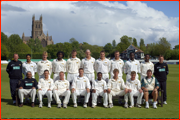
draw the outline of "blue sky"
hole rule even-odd
[[[48,30],[49,36],[52,36],[54,43],[65,42],[69,42],[69,39],[73,37],[81,43],[86,42],[93,45],[98,45],[103,46],[108,43],[112,43],[112,40],[116,39],[116,43],[120,43],[120,38],[124,35],[134,38],[136,38],[138,43],[142,37],[146,45],[153,42],[158,42],[160,38],[165,37],[172,44],[172,48],[179,43],[179,1],[117,1],[113,2],[103,1],[1,1],[1,31],[8,35],[15,34],[19,34],[21,38],[23,31],[26,36],[31,36],[32,15],[35,14],[35,18],[37,21],[42,13],[43,19],[43,31],[46,36]]]

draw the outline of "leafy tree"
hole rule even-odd
[[[162,39],[161,37],[159,43],[158,41],[159,47],[158,45],[159,50],[158,48],[159,54],[160,54],[164,55],[167,49],[168,51],[171,47],[171,44],[166,40],[167,39],[163,37]]]
[[[31,51],[31,50],[29,46],[23,43],[16,45],[15,48],[14,53],[29,53],[30,55]]]
[[[137,42],[136,38],[133,38],[133,43],[132,44],[137,47],[139,46],[137,46]]]
[[[176,46],[172,49],[179,49],[179,45],[174,45]]]
[[[22,44],[23,42],[19,35],[17,34],[12,34],[8,39],[10,40],[8,41],[14,45]]]
[[[113,47],[111,44],[112,43],[107,43],[104,47],[105,52],[110,53],[112,51]]]
[[[114,40],[113,39],[112,44],[113,48],[117,47],[116,46],[116,41]]]
[[[68,41],[71,43],[76,42],[74,41],[78,41],[74,38],[72,38]]]
[[[6,46],[7,45],[1,44],[1,59],[5,59],[3,60],[7,59],[8,55],[9,57],[9,52]]]
[[[72,46],[73,45],[67,42],[64,42],[64,47],[63,51],[65,54],[66,59],[67,58],[71,57]]]
[[[5,35],[2,31],[1,33],[1,44],[7,45],[8,43],[8,39],[7,35]]]
[[[37,38],[35,40],[33,38],[29,39],[29,41],[27,43],[27,45],[31,48],[33,53],[36,52],[43,52],[43,47],[40,40]]]
[[[144,39],[141,38],[140,41],[140,48],[144,53],[146,50],[146,48],[144,43]]]

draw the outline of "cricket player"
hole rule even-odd
[[[151,55],[147,54],[145,56],[145,61],[140,64],[141,76],[141,80],[147,76],[147,70],[151,69],[149,70],[153,71],[151,72],[154,73],[154,65],[150,60],[149,62],[150,56]]]
[[[9,75],[10,81],[10,87],[11,95],[13,102],[14,105],[16,102],[16,88],[18,88],[19,79],[20,81],[22,78],[22,62],[17,59],[19,58],[18,54],[14,54],[13,56],[13,60],[10,61],[7,66],[6,71]]]
[[[156,103],[157,105],[157,101],[158,93],[159,83],[155,77],[152,77],[152,70],[148,69],[150,70],[147,70],[147,75],[146,77],[142,79],[141,83],[141,87],[144,92],[144,98],[146,102],[146,104],[145,108],[149,108],[148,97],[148,96],[152,95],[150,96],[153,96],[153,102],[154,100],[153,107],[154,108],[156,109],[157,108]]]
[[[46,70],[44,72],[44,78],[39,79],[38,86],[38,92],[39,106],[41,109],[43,107],[43,103],[42,98],[45,94],[46,95],[48,99],[48,108],[51,108],[52,94],[52,90],[54,89],[54,85],[53,78],[52,80],[49,76],[49,72],[50,71]]]
[[[89,49],[87,49],[85,53],[86,55],[86,56],[83,60],[82,58],[81,64],[81,68],[85,69],[84,70],[84,76],[86,76],[89,80],[91,82],[95,80],[94,70],[95,66],[95,60],[91,55],[91,53]]]
[[[66,62],[63,58],[64,56],[64,52],[60,51],[58,52],[57,53],[57,59],[53,60],[52,65],[52,71],[54,74],[53,78],[54,82],[57,80],[59,80],[59,72],[62,72],[60,71],[64,72],[64,80],[66,77],[65,78],[66,66]]]
[[[118,69],[114,69],[113,72],[114,77],[113,78],[109,80],[107,87],[108,88],[107,92],[108,92],[109,103],[109,107],[112,108],[113,106],[112,96],[123,96],[128,92],[126,87],[124,83],[124,79],[123,81],[122,77],[119,77],[119,71]]]
[[[53,95],[57,104],[57,108],[61,108],[61,99],[60,101],[59,96],[65,96],[65,98],[63,102],[63,107],[66,108],[67,108],[67,105],[69,101],[70,95],[69,85],[69,81],[65,80],[64,76],[64,72],[62,70],[59,74],[59,78],[61,79],[57,80],[56,81],[54,84],[54,86]]]
[[[31,56],[32,55],[28,54],[26,56],[27,61],[22,64],[22,73],[23,73],[25,77],[23,78],[27,78],[26,74],[27,74],[28,71],[30,71],[32,75],[32,78],[35,78],[35,75],[37,71],[37,67],[36,63],[32,62],[31,60]]]
[[[120,55],[119,51],[115,51],[114,56],[115,54],[115,58],[111,60],[111,69],[110,70],[111,78],[112,80],[114,76],[113,71],[114,69],[118,69],[119,71],[119,76],[118,74],[119,78],[122,78],[123,74],[124,73],[122,73],[124,69],[123,70],[124,66],[124,62],[121,58],[120,60]]]
[[[162,103],[167,104],[166,100],[167,100],[166,85],[167,75],[169,74],[168,65],[162,61],[164,61],[164,56],[160,55],[159,58],[159,62],[155,64],[154,69],[154,75],[157,80],[158,80],[159,84],[159,88],[164,91],[163,96],[163,100],[164,102]]]
[[[111,63],[109,59],[105,58],[105,51],[101,51],[100,54],[100,58],[96,60],[95,65],[95,67],[96,73],[101,72],[102,74],[102,79],[106,81],[106,83],[108,83],[109,77],[109,75]]]
[[[89,79],[85,76],[83,76],[84,72],[82,68],[80,68],[79,71],[79,76],[75,77],[74,78],[73,82],[72,83],[72,97],[75,109],[77,106],[77,96],[85,96],[84,103],[83,107],[86,108],[87,106],[88,101],[90,96],[90,84]]]
[[[129,96],[131,104],[129,107],[131,108],[134,107],[134,97],[132,96],[137,96],[138,98],[137,97],[137,102],[136,107],[142,108],[141,107],[141,101],[143,96],[143,92],[141,88],[141,84],[140,82],[136,77],[136,73],[137,72],[133,71],[131,73],[131,78],[126,81],[126,86],[128,91],[129,92],[124,95],[125,103],[124,107],[127,108],[128,108],[128,96]]]
[[[102,96],[103,98],[103,104],[106,109],[108,107],[107,92],[107,86],[105,81],[103,80],[102,79],[102,73],[100,72],[98,73],[97,74],[97,80],[93,81],[92,84],[92,108],[95,108],[97,104],[97,98],[98,96]]]
[[[71,53],[71,55],[72,57],[68,59],[66,65],[66,69],[68,74],[67,75],[67,79],[70,83],[70,86],[72,82],[75,76],[76,78],[78,75],[78,71],[80,67],[81,62],[79,58],[76,57],[77,53],[76,50],[73,50]]]
[[[23,103],[24,95],[30,95],[31,97],[31,102],[32,100],[31,107],[35,107],[34,100],[35,102],[36,91],[37,87],[37,83],[36,79],[32,78],[32,74],[29,70],[27,73],[26,71],[26,77],[23,81],[22,79],[21,82],[19,86],[19,89],[18,94],[20,99],[20,103],[19,107],[23,107]]]
[[[131,52],[130,55],[130,60],[128,60],[125,64],[124,68],[124,72],[126,75],[126,81],[131,78],[131,72],[134,71],[136,72],[136,79],[139,79],[138,74],[138,73],[142,72],[140,70],[140,64],[138,60],[135,60],[135,56],[133,52]]]
[[[44,50],[42,57],[44,58],[42,60],[37,63],[37,70],[39,77],[39,79],[44,78],[44,71],[47,70],[49,71],[49,78],[50,78],[52,71],[52,64],[48,59],[47,61],[48,53],[45,51]]]

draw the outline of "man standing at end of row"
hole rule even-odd
[[[66,66],[66,61],[62,58],[64,58],[64,52],[60,51],[58,52],[57,53],[57,59],[54,59],[52,63],[52,72],[54,73],[53,78],[54,82],[57,80],[59,80],[59,72],[62,72],[60,71],[64,72],[64,80],[66,77],[65,78]]]
[[[80,67],[80,63],[81,63],[80,59],[76,57],[77,53],[76,50],[73,50],[71,53],[71,58],[68,59],[66,63],[66,69],[68,74],[67,75],[67,79],[70,83],[70,86],[73,80],[75,76],[76,78],[78,75],[78,71]]]
[[[102,79],[106,81],[107,84],[109,80],[109,75],[110,67],[111,65],[110,60],[105,57],[105,51],[101,51],[100,54],[100,58],[96,60],[95,64],[95,68],[96,72],[97,73],[101,72],[102,74]]]
[[[47,61],[48,53],[45,51],[44,50],[42,57],[44,58],[42,60],[37,63],[37,71],[39,75],[39,79],[44,78],[44,71],[47,70],[49,71],[49,78],[50,78],[52,71],[52,64],[48,59]]]
[[[153,74],[154,72],[154,65],[150,60],[149,62],[150,56],[151,55],[147,54],[145,56],[145,61],[142,62],[140,66],[141,66],[141,79],[140,80],[144,79],[147,75],[147,70],[149,70],[149,68],[152,72]]]
[[[118,77],[121,78],[122,78],[123,74],[124,61],[121,59],[120,60],[120,55],[119,51],[115,51],[114,56],[115,54],[115,58],[111,60],[111,71],[110,69],[111,79],[113,79],[114,74],[113,73],[114,69],[118,69],[119,71]]]
[[[15,97],[16,92],[16,88],[18,88],[19,79],[20,81],[22,78],[22,62],[17,59],[19,58],[18,54],[14,54],[13,57],[14,59],[10,62],[9,62],[7,66],[6,71],[9,75],[10,81],[10,87],[11,95],[13,102],[14,105],[16,102],[16,95]]]
[[[85,53],[86,53],[86,56],[83,60],[82,58],[81,67],[82,68],[84,69],[84,76],[85,76],[90,80],[88,81],[93,82],[95,78],[94,74],[95,60],[91,55],[91,53],[89,49],[87,49]]]
[[[142,72],[140,70],[140,64],[138,60],[135,60],[135,56],[133,52],[131,52],[130,55],[130,60],[128,60],[125,64],[124,68],[124,72],[126,75],[126,80],[130,79],[131,77],[131,72],[134,71],[135,71],[136,75],[136,79],[139,79],[138,74],[138,73]]]

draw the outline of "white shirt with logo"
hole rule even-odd
[[[94,73],[95,64],[95,60],[92,56],[89,60],[86,58],[82,59],[81,64],[81,68],[85,69],[84,70],[84,73]]]
[[[108,74],[110,71],[111,64],[110,60],[106,58],[103,60],[101,60],[100,58],[96,60],[95,65],[95,69],[97,73],[100,72],[103,74]]]
[[[114,69],[118,69],[119,71],[119,76],[121,76],[122,78],[123,72],[124,68],[123,70],[124,66],[124,61],[121,59],[119,58],[117,61],[115,58],[111,60],[111,67],[110,71],[111,75],[114,75],[113,72]]]
[[[140,69],[140,65],[139,61],[134,59],[134,61],[130,60],[128,60],[125,64],[124,69],[124,73],[131,74],[132,71],[135,71],[136,73],[136,74],[141,72]]]
[[[31,72],[32,76],[32,78],[35,78],[35,72],[37,72],[37,67],[36,63],[31,61],[30,63],[26,62],[25,61],[22,65],[22,72],[25,76],[26,79],[26,74],[29,70]]]
[[[42,60],[38,62],[37,65],[37,71],[39,75],[39,76],[43,75],[45,70],[48,70],[50,75],[51,75],[52,71],[52,63],[48,60],[44,61]]]
[[[58,59],[54,59],[52,63],[52,72],[56,73],[54,74],[59,74],[60,71],[61,73],[61,71],[65,73],[66,71],[66,61],[63,59],[59,61]]]
[[[74,74],[79,72],[80,64],[81,63],[80,59],[76,57],[77,58],[69,58],[66,63],[66,69],[68,73],[73,73]]]

